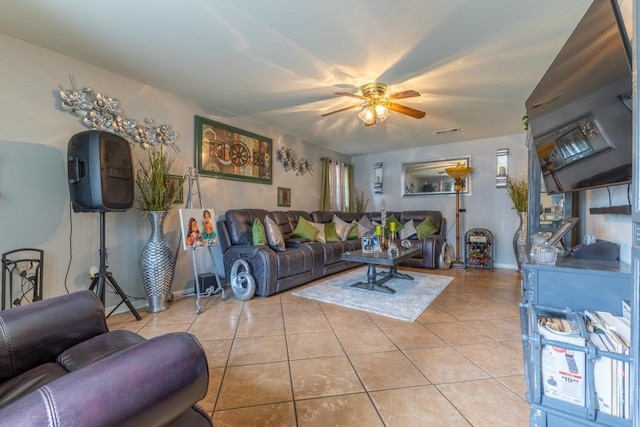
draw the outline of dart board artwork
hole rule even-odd
[[[201,117],[195,115],[195,126],[196,162],[199,174],[203,176],[268,184],[272,184],[272,139]]]

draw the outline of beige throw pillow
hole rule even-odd
[[[334,214],[332,222],[336,225],[336,231],[341,241],[345,241],[348,239],[350,231],[353,226],[353,224],[344,221]]]
[[[264,221],[265,230],[269,246],[275,251],[285,251],[285,245],[283,236],[278,226],[273,219],[271,219],[267,214]]]

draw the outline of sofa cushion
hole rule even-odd
[[[114,330],[97,336],[76,345],[64,351],[58,356],[57,361],[59,364],[69,371],[75,371],[84,367],[88,366],[97,361],[128,348],[145,341],[145,338],[131,331],[125,330]]]
[[[336,229],[338,235],[342,241],[347,240],[350,232],[354,225],[350,223],[344,221],[334,214],[332,221],[335,225]]]
[[[255,218],[252,227],[252,237],[253,245],[259,246],[268,244],[266,233],[264,226],[262,222],[259,218]]]
[[[429,218],[427,218],[419,224],[416,228],[419,240],[423,240],[427,235],[429,235],[433,234],[438,231],[437,227],[433,224]]]
[[[406,223],[403,226],[398,233],[399,238],[402,239],[408,239],[413,236],[417,235],[417,231],[414,224],[413,220],[411,220]]]
[[[291,235],[291,238],[298,238],[307,239],[311,241],[315,240],[319,230],[303,217],[299,217],[296,227],[294,231]]]
[[[267,215],[264,221],[265,229],[269,246],[275,251],[285,251],[285,245],[283,236],[280,230],[274,220]]]
[[[325,232],[325,239],[327,243],[333,242],[337,242],[341,241],[341,239],[337,233],[336,228],[336,224],[332,222],[324,224]]]
[[[53,362],[39,365],[34,368],[14,377],[0,385],[0,408],[3,408],[12,402],[36,390],[40,387],[49,383],[67,374],[69,372],[58,364]]]

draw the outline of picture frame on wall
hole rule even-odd
[[[195,146],[196,163],[199,174],[206,177],[210,177],[266,184],[272,184],[272,139],[231,126],[195,115]]]
[[[280,207],[290,207],[291,205],[291,190],[290,188],[278,187],[277,196],[277,206]]]

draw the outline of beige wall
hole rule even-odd
[[[247,120],[210,116],[196,106],[167,93],[101,69],[0,34],[0,56],[3,62],[1,78],[0,118],[0,253],[20,248],[37,248],[45,250],[44,296],[49,297],[65,293],[65,273],[72,258],[66,285],[69,291],[85,289],[90,285],[88,273],[91,266],[99,264],[99,213],[71,213],[66,168],[67,146],[69,138],[75,133],[86,130],[77,117],[59,109],[58,87],[70,88],[69,75],[73,75],[79,87],[88,87],[118,99],[125,114],[139,120],[149,117],[159,123],[168,123],[180,134],[177,143],[181,151],[176,158],[176,173],[183,174],[194,159],[193,115],[199,115],[272,138],[275,150],[283,145],[294,150],[298,156],[312,159],[316,167],[313,175],[296,176],[294,172],[287,172],[273,159],[273,185],[266,185],[200,177],[203,206],[213,208],[219,218],[228,208],[255,207],[277,210],[277,186],[292,188],[292,209],[313,210],[319,207],[320,157],[325,156],[345,160],[349,158],[297,139]],[[109,269],[126,293],[135,297],[145,297],[137,261],[150,232],[147,222],[135,208],[125,213],[106,213],[106,241]],[[193,274],[189,253],[179,253],[173,291],[191,290]],[[174,207],[166,221],[164,230],[173,243],[178,237],[178,210]],[[134,146],[133,157],[144,156],[146,151]],[[117,297],[108,296],[107,307],[120,301]],[[222,266],[217,248],[218,267]],[[136,300],[135,304],[146,304],[144,300]]]

